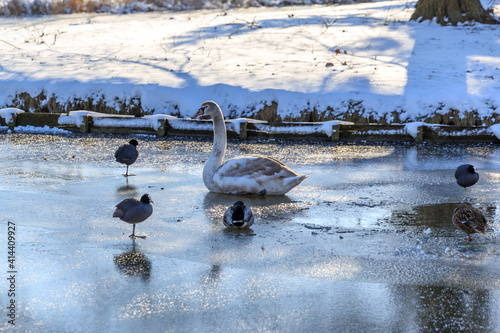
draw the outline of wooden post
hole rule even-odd
[[[166,131],[166,122],[167,122],[165,118],[163,119],[159,119],[158,121],[160,122],[160,126],[159,126],[157,131],[157,135],[161,137],[166,136],[167,132]]]
[[[12,115],[11,121],[7,123],[7,125],[9,128],[9,129],[13,130],[16,125],[17,121],[17,113],[13,112],[15,113],[10,114]]]
[[[419,142],[419,143],[423,142],[424,132],[424,126],[419,126],[417,129],[417,134],[415,138],[415,142]]]
[[[240,139],[246,139],[247,137],[247,123],[246,121],[242,121],[239,123],[240,129]]]
[[[85,115],[83,118],[83,124],[84,125],[80,126],[80,131],[85,134],[90,132],[90,125],[92,121],[91,118],[93,117],[90,115]]]
[[[340,123],[338,126],[338,138],[339,140],[343,137],[345,132],[346,132],[346,127],[347,125]]]
[[[332,125],[332,131],[331,140],[334,141],[339,141],[340,137],[340,124],[336,124],[338,125]]]

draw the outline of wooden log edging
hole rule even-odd
[[[479,126],[457,126],[437,125],[420,122],[384,125],[376,124],[357,124],[341,121],[309,122],[270,122],[251,119],[242,118],[231,120],[226,120],[227,133],[229,138],[249,139],[272,139],[357,142],[366,141],[411,142],[481,142],[500,143],[500,123],[489,127]],[[14,131],[16,126],[55,127],[73,132],[86,133],[145,134],[162,137],[167,136],[201,136],[212,137],[213,129],[211,120],[198,120],[177,118],[169,115],[157,115],[138,117],[119,115],[112,115],[86,111],[73,111],[69,113],[31,113],[16,109],[2,109],[0,113],[0,126]]]

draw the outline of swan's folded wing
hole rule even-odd
[[[271,157],[258,155],[252,155],[248,156],[240,156],[230,159],[217,170],[220,176],[225,177],[252,177],[256,178],[266,176],[295,177],[299,175],[276,159]]]

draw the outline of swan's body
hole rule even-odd
[[[214,134],[214,141],[212,151],[205,165],[203,172],[203,178],[205,185],[211,192],[231,194],[236,195],[246,194],[271,195],[281,195],[286,193],[299,184],[308,176],[300,175],[296,173],[281,162],[274,158],[260,155],[254,155],[240,156],[230,159],[223,163],[227,144],[226,129],[221,108],[213,101],[204,102],[193,118],[203,115],[209,115],[213,118]]]
[[[133,239],[138,238],[146,238],[146,236],[135,236],[135,225],[144,221],[152,215],[153,209],[151,203],[154,203],[149,195],[150,194],[144,194],[140,200],[136,198],[129,198],[122,201],[116,205],[116,208],[113,214],[113,217],[118,217],[123,221],[128,223],[133,224],[133,233],[129,237]]]
[[[487,224],[487,220],[482,212],[468,203],[463,203],[455,208],[452,218],[452,222],[457,229],[466,233],[469,241],[473,240],[470,236],[470,234],[479,232],[481,233],[485,233],[485,228]]]
[[[250,207],[245,206],[242,201],[236,201],[233,205],[227,209],[224,215],[223,220],[224,225],[229,228],[236,229],[244,229],[248,228],[254,224],[254,220],[253,213]]]

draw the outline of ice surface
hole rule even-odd
[[[229,196],[207,192],[202,179],[203,161],[210,155],[211,141],[146,138],[140,141],[140,156],[132,167],[136,176],[125,180],[123,166],[115,162],[113,154],[118,146],[126,142],[124,136],[50,135],[0,134],[0,198],[1,206],[0,229],[7,230],[8,221],[17,224],[16,236],[18,323],[15,331],[24,332],[160,332],[231,331],[277,331],[326,332],[336,330],[343,332],[456,332],[499,331],[500,287],[499,234],[500,148],[496,145],[465,145],[295,144],[229,143],[227,157],[248,153],[274,156],[308,178],[285,196]],[[482,178],[468,192],[484,210],[491,222],[488,232],[469,243],[452,224],[450,216],[464,195],[453,176],[455,168],[465,160],[476,166]],[[137,232],[149,236],[144,240],[129,240],[132,226],[112,218],[113,207],[123,199],[149,193],[155,202],[152,217],[137,226]],[[240,232],[226,231],[221,220],[226,208],[240,198],[253,210],[256,220],[251,230]],[[0,331],[10,331],[7,320],[0,322]],[[7,246],[0,246],[0,257],[7,258]],[[471,316],[471,311],[485,315]]]

